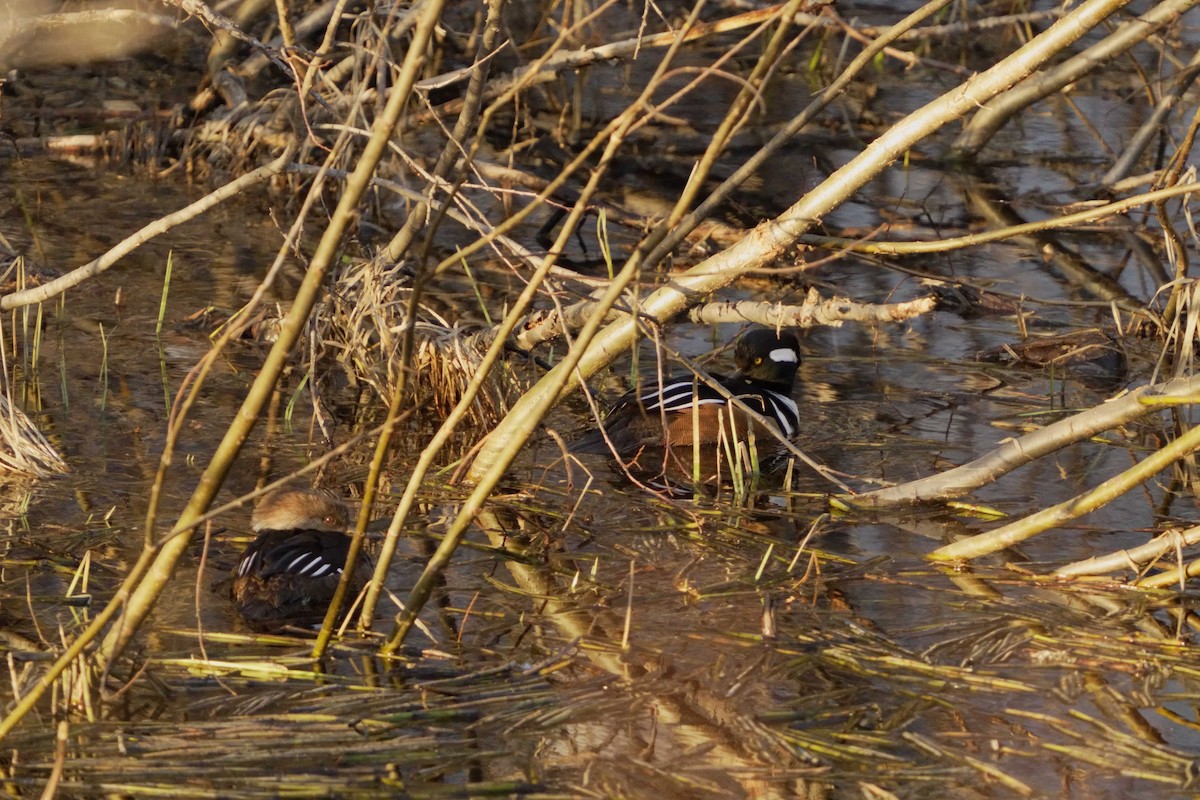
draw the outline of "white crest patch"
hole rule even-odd
[[[770,351],[769,356],[770,360],[777,363],[784,362],[794,363],[799,361],[797,352],[793,349],[789,348],[778,348]]]

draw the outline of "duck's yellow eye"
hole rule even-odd
[[[755,365],[759,365],[759,364],[763,363],[763,359],[760,355],[760,357],[756,357],[754,361]]]

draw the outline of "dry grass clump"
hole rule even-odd
[[[13,403],[7,391],[0,391],[0,480],[7,476],[22,477],[38,477],[67,471],[67,465],[58,452],[28,415]],[[7,261],[2,256],[8,249],[5,238],[0,234],[0,285],[13,281],[13,286],[22,287],[39,279],[36,274],[31,278],[23,258],[15,257]],[[12,376],[5,357],[0,354],[0,365],[7,387]],[[37,335],[29,335],[27,327],[27,337],[33,339],[30,345],[34,360],[41,341]],[[6,333],[0,337],[0,349],[3,349],[3,340],[10,335]],[[16,339],[15,324],[12,338]],[[27,317],[26,326],[31,324]]]
[[[57,451],[35,424],[23,411],[12,404],[4,394],[0,392],[0,473],[23,476],[39,477],[67,471],[67,465]]]
[[[492,340],[492,330],[458,323],[451,324],[427,306],[413,302],[413,289],[408,279],[397,270],[385,270],[369,260],[344,272],[330,301],[330,312],[321,319],[320,339],[338,352],[337,361],[351,378],[372,387],[386,405],[399,386],[400,376],[405,375],[405,390],[412,395],[411,405],[444,417],[460,399],[469,383],[483,371],[483,357]],[[475,399],[471,416],[478,423],[495,422],[520,395],[522,384],[509,365],[503,363],[486,372],[483,387]],[[407,368],[404,362],[405,337],[412,327],[411,355]]]

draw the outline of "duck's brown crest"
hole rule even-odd
[[[345,531],[348,525],[349,512],[345,503],[330,492],[313,489],[283,489],[264,496],[253,511],[252,526],[255,531],[274,530],[316,530]]]

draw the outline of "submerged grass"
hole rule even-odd
[[[879,559],[856,560],[815,549],[804,533],[837,534],[836,524],[819,518],[820,501],[792,497],[792,514],[711,500],[706,506],[647,497],[614,537],[608,489],[579,498],[545,487],[490,504],[508,528],[503,550],[477,534],[469,542],[487,548],[485,558],[458,561],[448,569],[444,603],[422,616],[443,642],[395,659],[379,659],[374,641],[333,643],[325,661],[313,663],[306,638],[203,632],[208,658],[194,657],[195,629],[156,630],[162,654],[153,656],[117,706],[92,707],[71,723],[64,756],[55,728],[23,724],[5,742],[20,757],[8,780],[23,793],[39,790],[60,764],[59,792],[159,797],[184,773],[194,796],[250,797],[404,793],[413,797],[484,796],[496,792],[538,797],[661,796],[763,797],[826,791],[838,796],[878,787],[895,793],[922,784],[949,796],[991,783],[1043,795],[1051,785],[1039,759],[1051,753],[1133,787],[1186,780],[1186,751],[1146,736],[1152,726],[1169,743],[1175,723],[1145,717],[1158,704],[1187,702],[1199,677],[1188,646],[1160,633],[1177,596],[1110,586],[1055,584],[1010,572],[978,570],[973,577],[993,592],[986,604],[935,569]],[[912,627],[881,629],[846,599],[877,596],[883,602],[912,603]],[[546,574],[552,593],[539,595],[486,572],[506,563],[506,551]],[[556,629],[558,616],[584,613],[593,623],[577,638]],[[12,685],[24,686],[37,674],[17,651]],[[761,636],[763,594],[773,597],[774,637]],[[618,657],[625,674],[597,670],[596,655]],[[161,696],[175,698],[158,720],[127,710],[162,706]]]

